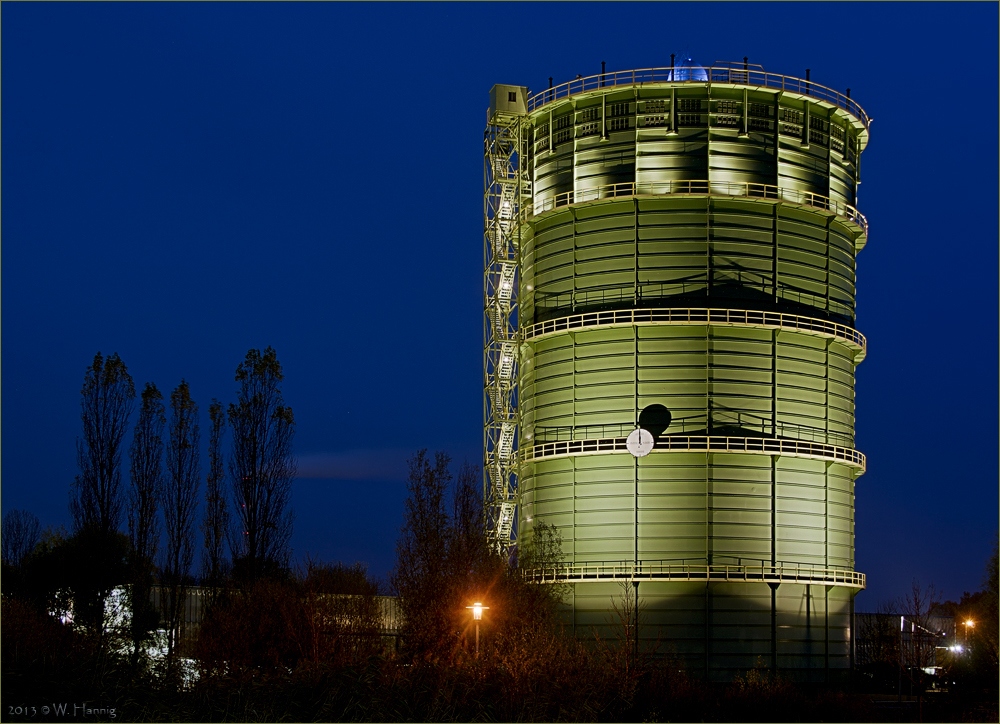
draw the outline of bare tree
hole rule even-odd
[[[180,631],[180,620],[183,609],[187,583],[194,555],[194,521],[198,497],[199,469],[199,442],[198,407],[191,398],[188,384],[184,380],[170,395],[171,414],[167,458],[168,478],[163,499],[164,518],[166,527],[166,555],[161,575],[166,588],[165,612],[168,623],[168,670],[172,665]]]
[[[894,686],[897,672],[900,662],[901,625],[899,608],[896,601],[879,602],[874,613],[856,613],[856,665],[871,675],[888,677],[887,672],[891,671]]]
[[[509,568],[507,557],[489,548],[484,533],[479,469],[466,463],[459,469],[452,501],[447,500],[452,480],[448,454],[438,452],[431,457],[423,449],[410,458],[404,519],[397,547],[397,562],[391,577],[402,611],[403,629],[401,637],[408,656],[424,660],[457,663],[471,655],[469,636],[475,627],[467,607],[478,600],[489,606],[489,614],[482,619],[482,648],[485,655],[510,663],[523,659],[525,648],[554,628],[559,595],[551,585],[539,586],[527,582],[520,571]],[[555,566],[562,558],[561,545],[556,529],[542,525],[535,528],[540,533],[537,549],[526,559]]]
[[[292,455],[294,420],[292,409],[284,405],[279,385],[284,377],[274,348],[269,347],[263,353],[252,348],[237,369],[236,381],[240,383],[237,402],[229,406],[228,415],[233,437],[229,466],[239,527],[232,539],[234,569],[253,581],[266,573],[275,572],[287,564],[293,516],[289,507],[292,480],[295,474],[295,465]]]
[[[996,681],[997,668],[1000,663],[998,659],[998,615],[998,574],[1000,574],[1000,557],[998,557],[998,540],[994,538],[993,549],[987,564],[985,577],[982,584],[983,596],[978,606],[978,616],[982,623],[978,627],[975,632],[978,640],[982,642],[985,664],[982,668],[992,676],[992,681]]]
[[[551,575],[563,566],[565,557],[562,546],[562,538],[558,528],[536,516],[529,536],[522,535],[517,547],[517,567],[518,571],[529,576],[540,575]],[[568,583],[549,583],[545,585],[533,587],[536,596],[547,599],[553,610],[573,589]]]
[[[3,515],[2,524],[2,561],[4,565],[20,567],[26,558],[34,549],[40,539],[40,523],[37,517],[29,512],[15,509],[9,511]]]
[[[163,396],[153,383],[147,383],[141,395],[139,415],[130,449],[131,475],[127,512],[128,528],[132,551],[132,587],[131,591],[132,617],[133,665],[138,662],[142,643],[150,629],[154,628],[157,622],[156,613],[150,601],[150,595],[153,579],[152,575],[159,542],[159,532],[157,524],[157,512],[163,486],[163,433],[165,422]]]
[[[378,582],[369,578],[365,567],[360,562],[348,567],[342,564],[322,564],[309,560],[306,565],[298,597],[304,610],[300,626],[303,656],[317,663],[324,661],[365,663],[371,656],[380,654],[383,644],[379,635],[382,624],[382,609],[378,598],[380,591]]]
[[[562,538],[558,528],[536,517],[529,537],[525,540],[518,543],[517,560],[518,568],[527,571],[534,569],[553,569],[562,565],[564,557],[562,549]]]
[[[407,485],[409,496],[405,504],[404,521],[397,544],[397,563],[390,580],[399,594],[404,616],[404,639],[417,655],[444,650],[452,627],[450,612],[451,607],[446,591],[449,581],[448,551],[450,522],[445,505],[445,496],[452,477],[448,469],[450,457],[442,452],[436,452],[432,463],[425,450],[420,450],[409,461]]]
[[[620,595],[617,600],[612,597],[611,601],[612,609],[611,624],[618,641],[617,649],[609,651],[611,658],[615,661],[622,677],[622,689],[629,699],[634,695],[640,663],[640,641],[639,637],[640,625],[645,609],[645,604],[639,597],[637,583],[632,581],[619,581]]]
[[[129,418],[134,406],[135,391],[132,379],[124,363],[116,353],[106,359],[98,352],[92,364],[87,370],[82,391],[82,408],[83,438],[77,445],[80,474],[75,478],[70,505],[76,529],[93,528],[106,535],[118,530],[120,522],[122,505],[120,490],[122,444]]]
[[[468,579],[491,556],[483,528],[483,516],[481,474],[479,467],[465,462],[459,470],[455,483],[452,523],[448,543],[448,565],[452,572]]]
[[[223,482],[225,473],[224,459],[221,446],[225,423],[225,413],[221,402],[213,400],[209,408],[210,427],[209,446],[209,471],[207,477],[206,508],[203,526],[205,546],[203,560],[203,569],[206,583],[212,592],[220,585],[225,574],[224,548],[229,524],[229,515]]]
[[[934,660],[936,633],[929,613],[940,601],[933,583],[923,588],[918,580],[914,579],[911,584],[911,589],[901,600],[901,609],[906,612],[905,623],[901,624],[908,635],[904,637],[903,658],[908,672],[917,671],[929,665]]]

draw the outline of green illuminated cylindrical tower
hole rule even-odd
[[[689,668],[719,681],[761,663],[809,680],[830,680],[851,667],[853,596],[864,587],[864,575],[854,571],[854,482],[864,471],[865,457],[854,448],[854,368],[865,355],[865,339],[855,328],[855,257],[867,239],[867,221],[856,209],[860,153],[867,143],[870,118],[848,95],[744,63],[702,68],[687,62],[676,67],[600,74],[529,95],[519,86],[495,86],[487,128],[485,402],[486,494],[490,533],[499,546],[529,542],[539,521],[554,526],[562,538],[564,563],[525,573],[541,583],[566,584],[567,618],[581,637],[611,625],[612,601],[638,593],[640,642],[683,659]],[[640,426],[655,436],[655,447],[642,457],[631,453],[626,438]]]

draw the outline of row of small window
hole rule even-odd
[[[687,113],[678,113],[677,118],[677,127],[705,127],[708,119],[707,114]],[[535,152],[549,150],[549,124],[543,124],[535,130]],[[641,118],[641,127],[648,128],[668,127],[670,122],[668,115],[646,115]],[[739,116],[719,116],[712,118],[711,126],[722,128],[739,128],[742,120]],[[600,121],[591,121],[577,126],[576,139],[600,134]],[[607,119],[606,126],[608,132],[627,130],[631,127],[630,117],[620,117]],[[759,118],[749,118],[747,130],[757,132],[772,132],[771,121]],[[552,141],[555,146],[573,139],[573,129],[565,128],[553,133]]]
[[[599,114],[588,114],[582,117],[577,137],[592,135],[597,132],[596,128],[599,124]],[[682,112],[678,114],[678,126],[702,126],[706,125],[707,114]],[[739,127],[741,120],[739,115],[726,115],[716,114],[712,125],[719,127]],[[630,116],[608,117],[607,124],[609,131],[624,130],[630,128]],[[647,127],[665,126],[669,124],[669,115],[646,115],[642,116],[642,126]],[[762,118],[748,118],[748,130],[761,131],[768,131],[772,128],[770,120]],[[563,119],[557,119],[555,126],[557,136],[568,139],[570,131],[568,122],[560,123]],[[546,123],[538,126],[535,130],[535,138],[540,141],[548,137],[550,125]]]
[[[708,115],[704,114],[678,113],[677,118],[678,127],[702,127],[706,126]],[[739,128],[741,124],[741,116],[717,115],[710,119],[712,127],[733,128]],[[749,118],[747,124],[749,131],[768,132],[772,130],[771,120],[759,118]],[[663,127],[669,125],[669,115],[646,115],[643,119],[643,127]]]
[[[677,99],[677,126],[682,127],[704,127],[739,128],[741,124],[740,110],[742,104],[733,100],[714,100],[716,111],[710,115],[703,112],[703,104],[709,104],[701,99]],[[845,129],[820,117],[813,116],[809,120],[809,142],[825,147],[829,145],[853,164],[857,153],[857,138],[846,134]],[[664,127],[669,125],[666,100],[652,100],[644,102],[639,110],[643,127]],[[605,107],[607,131],[620,131],[629,129],[632,103],[623,102],[609,104]],[[770,107],[761,103],[747,103],[747,130],[757,132],[772,132],[773,126],[769,119]],[[804,113],[795,109],[781,108],[778,115],[778,130],[780,134],[802,138]],[[577,139],[600,134],[601,107],[583,109],[577,115]],[[552,142],[555,146],[573,139],[574,114],[568,114],[555,119]],[[549,149],[549,123],[544,123],[535,129],[536,151]]]
[[[842,155],[849,164],[856,163],[855,141],[851,139],[847,148],[843,142],[828,138],[823,134],[810,130],[809,142],[825,147],[830,143],[833,150]],[[705,114],[677,114],[677,124],[679,128],[706,128]],[[575,138],[585,138],[600,135],[600,122],[592,122],[578,127]],[[666,116],[647,116],[643,119],[642,128],[662,128],[668,126],[670,119]],[[771,122],[763,119],[748,119],[748,132],[772,132]],[[574,138],[573,129],[565,128],[553,134],[552,140],[553,148],[568,142]],[[712,127],[725,128],[739,128],[740,118],[720,116],[713,120]],[[627,130],[631,127],[628,118],[608,119],[607,124],[607,132]],[[536,133],[535,153],[548,150],[551,144],[547,132],[540,135]],[[781,124],[780,130],[782,134],[802,138],[800,129]]]
[[[844,132],[843,128],[835,124],[831,124],[823,118],[818,116],[810,116],[809,125],[811,129],[823,132],[828,132],[843,140]],[[782,108],[779,119],[783,122],[799,125],[803,125],[803,112],[792,109]]]
[[[816,129],[811,123],[808,135],[808,142],[825,147],[829,146],[834,150],[848,157],[853,164],[857,151],[857,139],[849,136],[845,141],[843,130],[838,133],[831,132],[838,127],[832,126],[830,135]],[[779,126],[779,132],[784,135],[802,138],[803,134],[801,126],[781,122]]]
[[[631,103],[625,102],[607,104],[604,110],[606,116],[610,118],[625,116],[631,115]],[[578,115],[578,123],[584,123],[600,119],[602,111],[601,107],[592,107],[580,111]],[[570,116],[564,116],[564,118],[570,118]]]
[[[715,105],[714,111],[705,107],[710,103],[702,99],[683,99],[677,99],[677,111],[681,113],[694,114],[701,114],[707,111],[716,114],[740,115],[742,104],[734,100],[722,100],[712,101]],[[845,138],[845,128],[817,116],[812,116],[809,120],[809,129],[829,134],[833,139],[843,142]],[[778,117],[783,132],[794,133],[790,130],[794,125],[802,126],[804,121],[803,111],[781,107]],[[666,100],[650,100],[644,102],[638,112],[643,115],[668,113],[668,104]],[[611,118],[629,116],[632,111],[632,104],[627,102],[607,104],[605,111],[606,117]],[[749,118],[766,119],[771,116],[770,107],[761,103],[748,103],[747,114]],[[586,124],[601,119],[601,108],[593,107],[578,112],[576,120],[578,124]],[[572,126],[574,119],[572,113],[554,119],[554,129],[558,130]],[[536,131],[536,135],[548,132],[548,124],[542,124]]]
[[[631,111],[630,104],[625,102],[606,104],[605,113],[607,118],[629,117]],[[576,114],[576,124],[588,124],[601,119],[602,110],[599,106],[582,110]],[[574,125],[574,115],[571,113],[555,118],[553,122],[555,131],[566,129]],[[549,124],[545,123],[538,126],[535,132],[536,136],[549,134]]]
[[[535,148],[535,153],[549,149],[550,139],[548,131],[548,123],[536,129],[535,137],[536,139]],[[564,128],[555,132],[552,136],[552,142],[554,146],[570,141],[573,137],[571,128]]]
[[[802,126],[804,115],[802,111],[784,108],[781,111],[781,120],[797,124]],[[833,124],[829,124],[829,122],[823,118],[818,116],[810,116],[810,128],[822,131],[827,131],[831,126],[843,133],[843,129]]]
[[[709,102],[701,99],[677,99],[677,111],[686,114],[703,114]],[[711,113],[737,116],[741,114],[742,103],[734,100],[714,100],[715,108]],[[639,115],[660,114],[667,114],[669,104],[665,99],[645,101],[638,110]],[[633,104],[626,102],[607,104],[605,111],[606,118],[614,118],[631,116]],[[594,107],[579,111],[576,115],[576,124],[587,124],[600,120],[602,108]],[[770,107],[761,103],[748,103],[747,116],[753,119],[765,119],[771,116]],[[780,121],[802,125],[802,112],[789,109],[781,109]],[[574,125],[574,114],[568,114],[554,119],[554,130],[560,130]],[[826,123],[822,118],[812,117],[810,123],[811,128],[823,131],[827,130]],[[840,126],[832,125],[829,132],[838,139],[843,140],[844,131]],[[545,123],[537,127],[536,136],[548,134],[549,124]],[[761,130],[765,128],[763,124],[757,123],[756,127]],[[733,125],[730,121],[718,125]]]
[[[677,108],[678,112],[698,113],[710,110],[709,101],[700,99],[683,99],[677,99]],[[738,115],[742,113],[742,103],[734,100],[717,100],[710,103],[714,103],[714,113]],[[645,102],[640,112],[648,114],[666,113],[669,105],[666,100],[651,100]],[[747,112],[748,116],[758,118],[769,118],[770,110],[766,104],[758,103],[748,103]]]
[[[578,126],[575,138],[582,138],[601,134],[601,125],[599,121],[592,121]],[[605,129],[609,132],[628,130],[631,126],[629,117],[607,118]],[[548,123],[536,129],[535,134],[536,141],[535,148],[536,152],[549,149]],[[563,128],[553,134],[552,142],[555,146],[567,142],[573,138],[573,128]]]

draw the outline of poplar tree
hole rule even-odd
[[[222,438],[225,426],[225,412],[221,403],[214,399],[209,408],[210,429],[208,453],[209,457],[209,470],[207,475],[205,516],[203,525],[204,541],[203,572],[206,583],[212,593],[221,583],[225,574],[224,550],[229,523],[229,515],[224,485],[225,467],[222,445]]]
[[[159,533],[157,522],[157,513],[163,482],[163,433],[165,425],[165,414],[162,395],[154,383],[147,383],[141,395],[140,411],[130,450],[131,474],[131,487],[129,491],[127,519],[130,541],[136,557],[144,561],[154,561],[158,549]]]
[[[276,574],[287,565],[292,524],[292,514],[290,508],[291,483],[295,475],[295,463],[292,457],[292,444],[295,423],[292,409],[285,404],[279,387],[284,375],[274,349],[268,346],[263,353],[252,348],[237,369],[235,378],[239,385],[236,402],[228,406],[228,418],[232,433],[232,451],[229,464],[238,527],[234,530],[232,543],[234,572],[250,580],[255,580],[266,574]]]
[[[74,522],[73,547],[79,557],[74,572],[79,578],[73,590],[75,619],[86,630],[96,634],[98,647],[102,649],[105,643],[106,603],[113,589],[128,580],[127,541],[120,528],[123,504],[121,486],[121,461],[124,437],[134,407],[135,387],[126,366],[116,352],[105,359],[99,351],[86,372],[81,394],[82,438],[77,440],[77,455],[79,470],[71,490],[70,508]]]
[[[163,396],[153,383],[147,383],[141,395],[139,413],[130,450],[131,476],[127,508],[128,530],[132,553],[132,587],[131,591],[132,617],[133,664],[138,662],[141,645],[149,630],[157,626],[157,615],[150,600],[153,570],[159,543],[159,531],[157,523],[157,513],[163,487],[163,434],[165,423]]]
[[[162,568],[162,580],[167,593],[164,597],[164,611],[168,624],[168,670],[172,668],[179,636],[187,584],[194,556],[194,521],[198,497],[199,473],[199,430],[197,405],[191,398],[188,384],[183,380],[171,394],[170,403],[171,412],[167,458],[168,475],[163,498],[163,507],[166,532],[166,554]]]
[[[121,460],[123,439],[134,405],[135,391],[133,381],[124,363],[116,353],[105,359],[99,351],[86,373],[82,390],[81,417],[84,437],[77,442],[77,454],[80,471],[74,482],[70,506],[76,530],[92,529],[106,535],[119,530],[122,508],[121,491]]]
[[[446,453],[436,452],[432,460],[425,450],[419,450],[408,462],[407,488],[409,495],[405,504],[404,521],[397,544],[397,564],[391,576],[391,582],[400,598],[404,623],[403,639],[416,655],[437,655],[448,648],[447,642],[451,633],[454,605],[449,594],[452,578],[449,568],[451,525],[446,507],[446,497],[452,478],[449,468],[450,458]]]

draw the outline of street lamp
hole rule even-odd
[[[479,623],[482,618],[483,611],[490,608],[483,606],[481,602],[476,602],[471,606],[467,606],[466,609],[471,609],[474,620],[476,624],[476,656],[478,659],[479,651]]]
[[[975,623],[972,619],[968,619],[964,622],[965,628],[965,636],[966,642],[968,642],[969,634],[969,629],[975,627]]]

